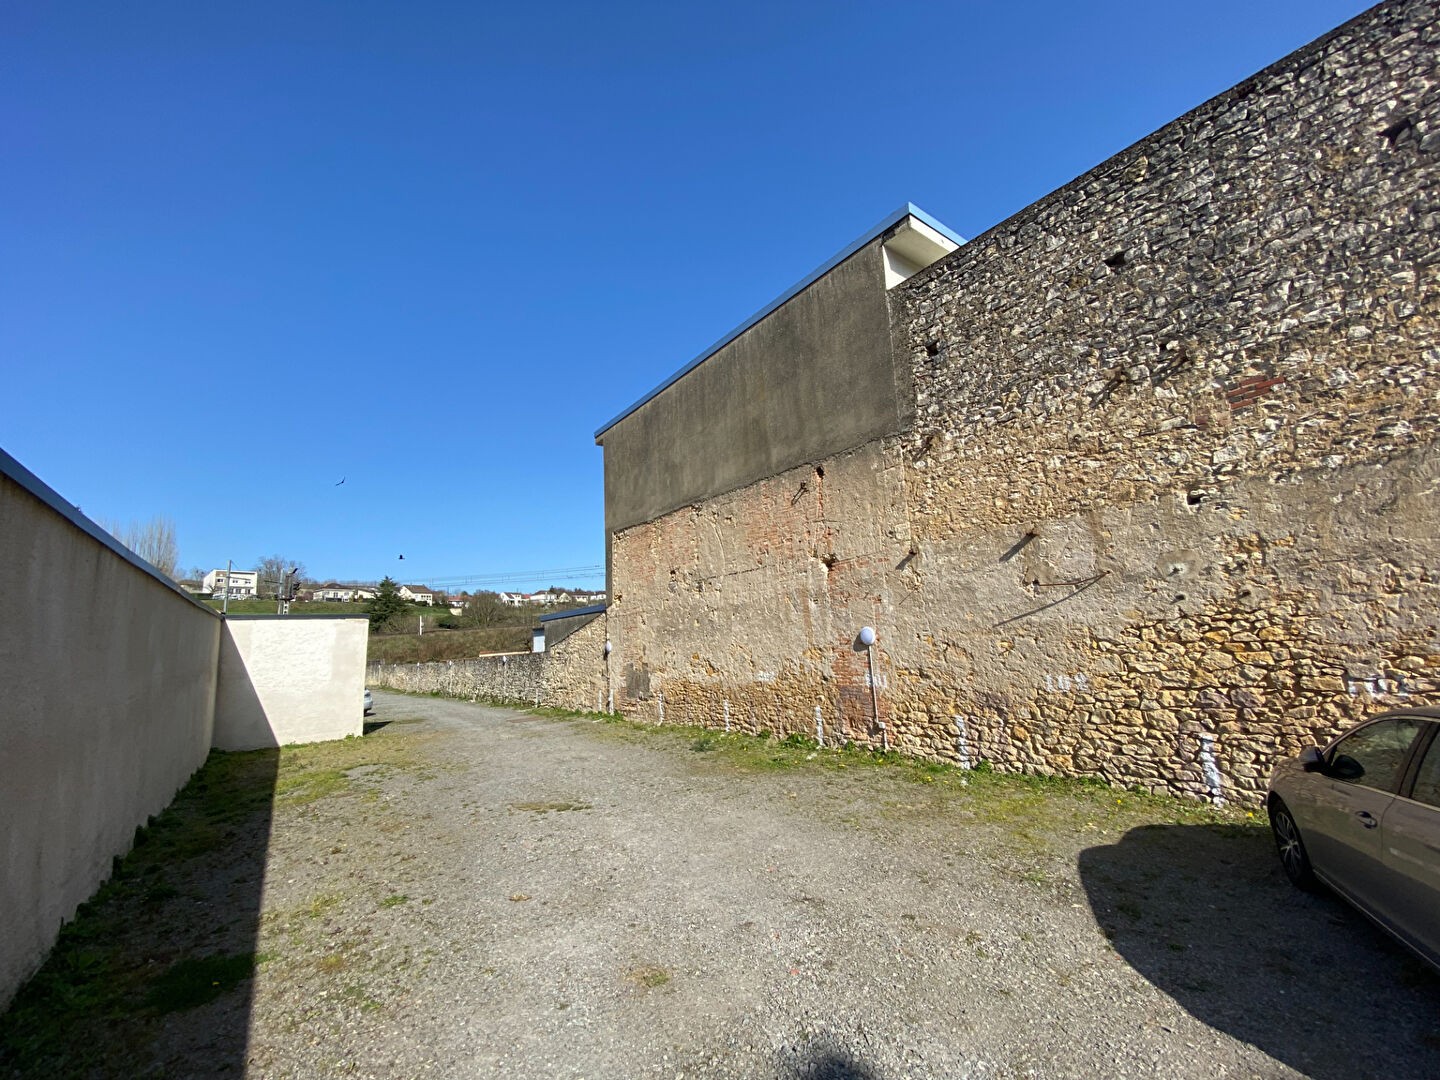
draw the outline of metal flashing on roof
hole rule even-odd
[[[555,620],[602,613],[607,609],[605,603],[578,609],[572,609],[556,613],[552,613],[539,616],[538,621],[542,623]]]
[[[965,239],[915,205],[907,202],[761,310],[723,336],[682,368],[595,431],[597,444],[604,433],[646,404],[717,352],[861,249],[907,218],[912,217],[928,226],[957,245],[964,245]]]

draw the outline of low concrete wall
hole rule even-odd
[[[62,924],[109,874],[113,859],[130,848],[136,828],[163,809],[207,755],[211,745],[221,620],[89,521],[14,459],[0,451],[0,682],[4,695],[0,752],[0,1009],[42,961]]]
[[[587,711],[609,711],[612,706],[607,687],[605,644],[607,621],[602,614],[567,635],[544,653],[515,653],[452,661],[405,664],[369,664],[366,679],[371,686],[417,693],[439,693],[447,696]]]
[[[214,747],[224,750],[244,750],[342,738],[363,733],[363,698],[368,622],[364,617],[229,616],[219,653],[219,678],[215,714]]]

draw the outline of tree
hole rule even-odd
[[[274,598],[278,596],[282,581],[286,580],[285,575],[289,574],[288,582],[293,585],[306,575],[306,569],[303,563],[276,554],[257,559],[256,569],[259,575],[260,591]]]
[[[408,605],[404,598],[399,595],[396,582],[387,575],[379,584],[375,598],[367,604],[371,633],[382,632],[408,610]]]
[[[514,611],[500,600],[498,593],[490,591],[478,591],[468,597],[458,621],[465,625],[482,627],[499,625],[514,621],[517,617]]]
[[[125,526],[113,521],[103,520],[99,523],[122,544],[168,577],[175,578],[178,570],[178,549],[173,521],[167,517],[157,516],[144,523],[133,522]]]

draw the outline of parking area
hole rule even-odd
[[[252,934],[256,975],[207,1003],[167,1014],[132,1060],[169,1075],[444,1077],[1245,1077],[1394,1078],[1440,1076],[1440,980],[1336,900],[1297,893],[1283,879],[1257,817],[1075,784],[966,773],[741,737],[522,713],[451,701],[377,693],[375,722],[364,739],[280,755],[265,825],[263,881],[250,902],[214,882],[253,879],[231,861],[174,878],[175,893],[208,918],[173,916],[168,940],[240,950]],[[200,932],[229,896],[228,929]]]

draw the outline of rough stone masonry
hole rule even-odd
[[[612,533],[610,622],[617,707],[637,716],[750,730],[795,731],[892,746],[925,758],[1080,776],[1205,798],[1256,798],[1274,761],[1383,706],[1440,700],[1440,510],[1436,422],[1440,409],[1440,78],[1440,22],[1434,2],[1384,3],[1148,137],[886,293],[903,422],[894,431]],[[870,652],[855,637],[865,624],[878,632]]]

